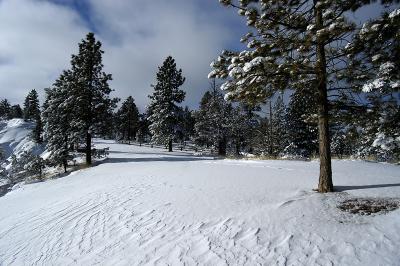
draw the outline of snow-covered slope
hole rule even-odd
[[[400,210],[381,215],[362,216],[345,213],[335,208],[339,201],[354,196],[373,196],[400,197],[400,166],[354,161],[334,161],[334,181],[341,193],[319,194],[311,191],[316,186],[319,166],[317,162],[281,161],[251,161],[217,160],[195,157],[182,153],[167,153],[162,150],[117,144],[101,140],[97,146],[110,146],[110,158],[97,167],[81,170],[63,178],[23,186],[0,198],[0,265],[136,265],[140,264],[155,265],[258,265],[400,265]]]
[[[42,151],[40,147],[33,142],[30,135],[34,126],[34,122],[27,122],[22,119],[13,119],[9,120],[0,120],[0,144],[5,152],[6,158],[9,158],[12,154],[19,155],[25,151],[33,150],[34,152],[39,153]]]

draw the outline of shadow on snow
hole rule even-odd
[[[140,162],[183,162],[196,161],[215,160],[211,158],[191,157],[185,156],[187,157],[179,156],[175,157],[171,156],[164,156],[162,157],[154,157],[134,158],[108,158],[103,161],[103,163],[119,163]]]
[[[392,187],[396,187],[400,186],[400,183],[393,183],[391,184],[380,184],[368,185],[350,186],[336,186],[334,187],[335,191],[340,192],[342,192],[350,190],[357,190],[364,189],[379,188]]]

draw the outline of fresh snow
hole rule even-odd
[[[400,9],[396,9],[389,14],[389,18],[393,18],[392,19],[397,16],[400,15]]]
[[[35,125],[33,122],[25,121],[22,119],[13,119],[9,120],[0,120],[0,145],[4,150],[6,159],[10,157],[13,154],[17,156],[17,157],[25,151],[32,151],[36,154],[39,154],[43,152],[43,147],[35,143],[30,136],[33,129]]]
[[[109,141],[97,140],[97,147],[110,147],[110,157],[97,166],[72,173],[68,176],[39,183],[24,185],[0,198],[0,265],[168,265],[258,265],[398,265],[400,260],[400,210],[384,214],[368,216],[355,215],[343,212],[336,208],[340,201],[353,197],[400,197],[400,167],[395,165],[354,161],[333,161],[334,181],[339,193],[319,194],[311,190],[317,186],[319,165],[317,161],[308,162],[296,161],[215,160],[179,152],[168,153],[160,149],[118,144]]]

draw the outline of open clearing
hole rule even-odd
[[[97,147],[110,147],[110,157],[96,167],[75,172],[63,178],[23,186],[0,198],[0,265],[111,265],[164,264],[249,265],[400,265],[400,209],[385,214],[361,215],[344,212],[336,208],[339,203],[352,197],[377,197],[400,198],[400,167],[395,165],[354,161],[333,161],[334,182],[339,193],[319,194],[311,191],[317,186],[319,162],[280,161],[215,160],[180,152],[168,153],[163,150],[117,144],[110,141],[97,140]]]

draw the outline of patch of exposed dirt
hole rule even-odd
[[[378,214],[382,214],[398,209],[400,206],[400,201],[397,199],[373,198],[355,198],[351,199],[348,199],[342,202],[337,206],[340,210],[354,214],[367,215]]]

